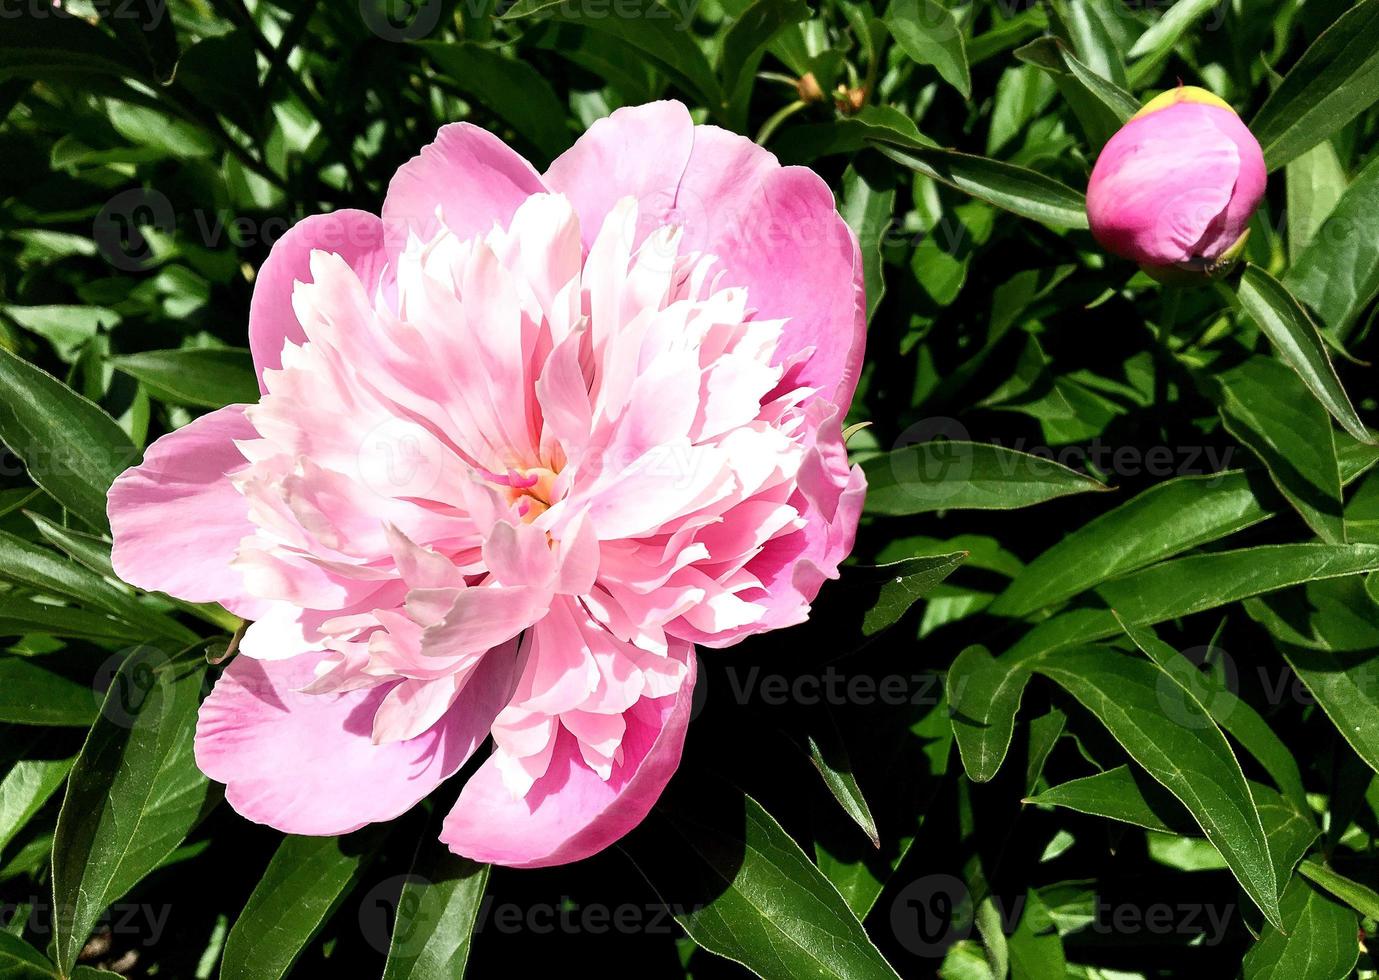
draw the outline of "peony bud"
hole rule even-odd
[[[1107,251],[1134,261],[1156,278],[1170,278],[1182,272],[1214,275],[1229,267],[1243,247],[1250,219],[1265,191],[1266,169],[1259,143],[1226,102],[1199,87],[1180,87],[1152,99],[1107,142],[1093,168],[1087,192],[1087,211],[1092,234]]]

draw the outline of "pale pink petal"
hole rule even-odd
[[[379,286],[386,263],[383,247],[384,227],[378,216],[364,211],[345,209],[333,213],[309,216],[296,224],[277,240],[257,275],[250,308],[249,342],[262,391],[262,371],[280,367],[283,347],[286,342],[303,343],[306,337],[294,311],[292,297],[296,282],[313,282],[310,267],[311,253],[316,250],[340,255],[356,273],[371,294]]]
[[[485,651],[516,636],[523,630],[537,622],[546,612],[552,596],[550,589],[527,586],[487,586],[464,589],[460,591],[441,620],[426,629],[423,639],[422,652],[424,656],[452,657]]]
[[[417,737],[431,728],[457,703],[465,705],[465,711],[476,711],[481,715],[504,704],[511,692],[514,666],[517,658],[517,644],[514,640],[488,651],[475,667],[467,672],[433,680],[404,680],[389,691],[375,714],[372,736],[376,743],[399,742]]]
[[[195,602],[225,602],[254,617],[268,608],[246,592],[242,576],[229,566],[241,541],[255,530],[248,518],[246,503],[228,476],[247,464],[234,442],[256,435],[244,415],[244,405],[231,405],[203,416],[150,444],[141,463],[118,476],[108,494],[108,510],[113,536],[112,561],[117,575],[134,586]]]
[[[605,218],[620,199],[630,196],[638,201],[636,228],[629,236],[628,246],[639,244],[650,231],[662,225],[676,223],[676,191],[690,156],[696,130],[687,109],[677,101],[660,101],[633,107],[623,107],[595,123],[563,154],[552,163],[545,175],[546,185],[569,198],[578,213],[586,246],[591,245]]]
[[[520,205],[530,196],[548,190],[530,164],[493,134],[467,123],[457,123],[441,127],[434,141],[396,172],[389,185],[382,213],[387,232],[389,256],[395,256],[405,247],[409,233],[430,241],[443,222],[458,238],[465,239],[488,232],[495,225],[506,226]]]
[[[624,715],[627,728],[622,742],[623,756],[605,781],[585,763],[574,735],[564,730],[558,737],[546,772],[523,798],[513,798],[491,757],[466,784],[444,825],[440,838],[455,852],[475,860],[515,867],[540,867],[572,862],[596,853],[622,837],[646,816],[679,764],[690,713],[695,675],[694,650],[681,644],[675,653],[690,669],[675,696],[641,700]]]
[[[389,686],[338,694],[305,694],[298,691],[311,681],[318,654],[307,654],[291,660],[267,663],[240,657],[233,660],[201,708],[195,746],[197,765],[208,777],[226,784],[226,799],[243,816],[290,834],[335,835],[398,816],[413,806],[461,766],[485,736],[507,690],[500,680],[474,689],[472,701],[462,696],[435,726],[415,739],[378,745],[371,738],[374,714]]]

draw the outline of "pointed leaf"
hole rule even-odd
[[[193,759],[193,733],[205,668],[203,659],[171,660],[152,647],[139,648],[120,665],[95,723],[70,775],[53,845],[53,876],[57,962],[66,969],[72,968],[100,915],[168,857],[221,795],[198,770]]]
[[[1210,841],[1226,859],[1238,881],[1272,923],[1280,923],[1276,876],[1263,825],[1243,772],[1223,733],[1191,692],[1178,704],[1183,718],[1177,721],[1164,711],[1162,685],[1180,685],[1155,665],[1123,655],[1109,647],[1078,647],[1042,657],[1033,668],[1058,683],[1097,716],[1132,758],[1185,805]]]
[[[106,493],[117,475],[139,457],[127,435],[104,411],[46,373],[0,347],[0,440],[23,460],[35,483],[92,527],[107,530]]]
[[[226,939],[221,974],[246,980],[275,980],[287,976],[295,962],[357,880],[365,863],[381,843],[387,828],[377,825],[344,837],[311,837],[289,836],[283,840]]]
[[[454,854],[437,839],[433,838],[423,843],[412,872],[406,879],[399,897],[383,980],[450,980],[463,976],[470,952],[474,930],[489,878],[489,866],[479,864]]]
[[[1358,416],[1336,373],[1316,326],[1297,301],[1279,282],[1258,267],[1248,266],[1242,277],[1238,293],[1242,306],[1279,351],[1283,358],[1304,381],[1317,399],[1354,439],[1365,443],[1374,443],[1374,439]]]
[[[1258,140],[1270,170],[1277,169],[1327,138],[1379,99],[1379,0],[1362,0],[1339,17],[1314,41],[1271,94],[1249,125]]]
[[[862,466],[868,480],[866,512],[896,516],[954,509],[1010,509],[1029,506],[1070,494],[1109,489],[1096,480],[1049,459],[994,445],[946,440],[912,444],[864,460]]]
[[[1083,194],[1041,173],[997,160],[947,149],[916,147],[904,149],[889,143],[872,142],[878,150],[893,161],[981,200],[1014,213],[1055,227],[1084,229],[1088,227]]]
[[[750,797],[724,786],[696,787],[691,799],[682,786],[673,799],[663,800],[626,846],[638,868],[697,945],[742,964],[766,980],[794,980],[803,976],[847,980],[896,980],[897,974],[884,960],[840,895],[777,822]]]

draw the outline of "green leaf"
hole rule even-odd
[[[1210,609],[1251,596],[1317,580],[1360,574],[1379,568],[1379,546],[1307,543],[1265,546],[1191,556],[1159,564],[1124,577],[1107,582],[1095,591],[1127,624],[1148,625]]]
[[[1379,893],[1372,888],[1341,875],[1310,857],[1299,865],[1300,874],[1348,904],[1366,918],[1379,920]]]
[[[1203,476],[1180,477],[1157,484],[1118,507],[1073,531],[1026,566],[987,609],[998,616],[1024,617],[1044,607],[1063,601],[1097,584],[1230,535],[1262,521],[1271,515],[1251,489],[1249,477],[1238,470]]]
[[[906,150],[888,143],[872,142],[878,150],[893,161],[981,200],[1019,215],[1059,228],[1088,228],[1084,194],[1036,171],[988,158],[939,148],[912,147]]]
[[[1147,30],[1138,38],[1128,53],[1129,58],[1157,57],[1171,50],[1185,32],[1216,5],[1216,0],[1182,0],[1172,6]]]
[[[45,548],[39,547],[14,535],[0,531],[0,580],[5,580],[46,595],[68,599],[103,610],[131,624],[147,630],[151,638],[161,637],[182,645],[195,642],[198,636],[180,624],[145,607],[133,596],[111,584],[92,571]]]
[[[1027,889],[1025,896],[1024,911],[1015,932],[1007,939],[1011,980],[1036,980],[1047,977],[1065,977],[1068,973],[1068,967],[1058,924],[1035,890]]]
[[[1075,111],[1080,110],[1079,119],[1085,114],[1084,125],[1095,146],[1103,145],[1140,107],[1139,102],[1127,91],[1091,69],[1072,54],[1062,42],[1053,37],[1043,37],[1015,51],[1016,57],[1049,72],[1060,85],[1066,98],[1069,94],[1068,85],[1076,85],[1087,98],[1073,104]]]
[[[109,362],[117,369],[144,383],[155,397],[172,404],[196,407],[220,408],[231,404],[256,403],[259,397],[259,386],[248,350],[221,348],[185,348],[174,350],[162,350],[112,357]]]
[[[66,666],[50,657],[29,658],[0,655],[0,721],[28,725],[48,725],[66,727],[88,727],[97,715],[97,697],[90,685],[58,672]]]
[[[1123,765],[1091,776],[1074,779],[1051,787],[1025,800],[1027,804],[1059,806],[1089,815],[1104,817],[1150,830],[1181,835],[1195,833],[1197,829],[1190,816],[1174,796],[1137,766]]]
[[[100,530],[107,530],[106,493],[117,475],[139,457],[125,432],[102,410],[48,374],[0,348],[0,439],[23,460],[34,482],[88,524]]]
[[[742,964],[766,980],[795,980],[800,977],[893,980],[898,976],[882,957],[840,895],[777,822],[749,796],[722,786],[699,786],[690,794],[682,785],[673,798],[661,802],[625,846],[653,889],[698,946]]]
[[[1015,717],[1029,676],[1023,665],[995,659],[985,647],[971,646],[960,652],[949,668],[945,685],[950,703],[950,714],[964,770],[973,781],[986,782],[994,778],[1007,752],[1014,728]]]
[[[193,758],[193,733],[206,666],[203,659],[172,660],[152,647],[136,650],[120,666],[68,780],[53,847],[53,873],[56,962],[70,971],[101,914],[167,859],[220,796],[197,768]]]
[[[971,82],[967,57],[962,32],[952,12],[935,0],[892,0],[883,21],[896,41],[909,57],[921,65],[932,65],[946,81],[960,92],[965,99],[971,97]]]
[[[1361,442],[1371,443],[1375,441],[1357,415],[1333,367],[1318,329],[1294,297],[1276,280],[1258,267],[1248,265],[1241,279],[1239,294],[1242,306],[1279,351],[1282,357],[1304,381],[1313,394],[1352,437]]]
[[[77,351],[99,333],[102,327],[111,327],[119,322],[120,316],[112,310],[100,307],[65,305],[28,305],[0,304],[0,312],[14,320],[19,326],[48,340],[64,360],[74,358]]]
[[[865,507],[868,513],[896,516],[959,509],[1010,509],[1030,506],[1073,493],[1108,490],[1102,483],[1049,459],[994,445],[957,441],[935,440],[906,446],[866,459],[861,465],[869,483]]]
[[[858,603],[859,608],[864,607],[861,630],[863,636],[870,637],[898,622],[914,603],[925,596],[944,580],[967,559],[967,552],[930,556],[921,556],[879,566],[859,566],[847,568],[844,579],[849,589],[865,589],[869,594],[875,589],[875,599],[872,604]],[[854,594],[840,597],[846,601],[856,601]]]
[[[843,176],[843,189],[839,212],[857,237],[862,251],[868,322],[872,317],[885,292],[883,246],[886,234],[893,222],[896,193],[893,178],[888,171],[878,175],[860,171],[854,165],[848,167]]]
[[[0,930],[0,980],[59,980],[60,975],[53,965],[39,952],[18,937]]]
[[[1249,125],[1260,144],[1270,171],[1279,168],[1336,132],[1379,99],[1379,0],[1362,0],[1335,20],[1306,51],[1264,103]]]
[[[1281,363],[1268,357],[1256,356],[1215,376],[1221,413],[1226,429],[1263,462],[1277,488],[1321,539],[1338,544],[1346,541],[1340,474],[1330,417],[1322,406],[1312,398],[1302,380]]]
[[[299,956],[357,880],[366,861],[381,843],[387,827],[383,824],[341,838],[288,836],[283,840],[226,939],[220,975],[248,980],[276,980],[286,976]]]
[[[660,0],[627,0],[612,17],[606,9],[588,11],[560,0],[518,0],[501,15],[503,20],[515,20],[539,16],[570,22],[613,35],[651,59],[666,73],[677,80],[700,101],[716,108],[724,106],[724,97],[717,79],[689,27],[694,8],[678,7]]]
[[[1355,545],[1299,544],[1268,546],[1192,556],[1164,562],[1108,582],[1095,590],[1107,609],[1075,609],[1039,623],[997,660],[984,650],[962,652],[950,668],[949,683],[953,724],[965,770],[975,782],[993,779],[1008,750],[1016,715],[1029,672],[1041,659],[1057,651],[1117,635],[1125,624],[1150,625],[1302,583],[1365,573],[1379,567],[1379,546]]]
[[[387,960],[382,980],[452,980],[463,976],[472,945],[472,936],[489,878],[489,867],[454,854],[434,837],[421,845],[412,873],[407,876],[398,900]]]
[[[136,642],[147,640],[147,631],[143,628],[115,620],[101,613],[43,602],[30,598],[17,598],[0,593],[0,636],[18,636],[31,633],[42,633],[57,637],[65,637]]]
[[[1371,652],[1347,652],[1335,650],[1310,650],[1279,642],[1278,647],[1287,662],[1340,733],[1362,759],[1379,773],[1379,726],[1374,723],[1379,716],[1379,660]]]
[[[1335,902],[1300,877],[1289,884],[1282,897],[1281,908],[1282,922],[1264,930],[1260,938],[1244,956],[1242,977],[1246,980],[1342,980],[1350,975],[1358,960],[1357,921],[1354,912]]]
[[[1112,37],[1099,5],[1091,0],[1052,0],[1048,5],[1051,30],[1075,51],[1080,59],[1094,72],[1123,88],[1128,84],[1125,66],[1116,40]]]
[[[1261,819],[1245,777],[1223,733],[1192,694],[1178,704],[1183,718],[1175,720],[1164,711],[1163,685],[1180,686],[1177,681],[1154,665],[1124,655],[1108,647],[1081,647],[1063,650],[1040,659],[1034,669],[1057,682],[1100,719],[1128,754],[1185,805],[1210,840],[1226,859],[1238,881],[1274,925],[1281,921],[1275,875]]]
[[[1346,190],[1347,179],[1333,142],[1327,139],[1288,164],[1285,171],[1288,254],[1294,265],[1316,239],[1318,232]],[[1293,292],[1305,301],[1291,284],[1296,268],[1290,268],[1285,278]]]
[[[1213,721],[1227,732],[1259,762],[1275,781],[1280,791],[1294,808],[1306,813],[1308,805],[1299,767],[1289,750],[1252,706],[1238,697],[1222,677],[1204,673],[1170,646],[1159,639],[1149,627],[1128,627],[1124,629],[1136,646],[1180,686],[1185,697],[1189,697],[1208,712]],[[1166,714],[1182,714],[1181,699],[1169,693],[1164,699]]]
[[[1302,252],[1297,255],[1283,280],[1292,293],[1312,309],[1326,328],[1343,338],[1350,332],[1363,312],[1379,293],[1379,239],[1368,233],[1375,213],[1379,211],[1379,158],[1375,158],[1360,171]]]
[[[815,853],[817,866],[835,886],[858,918],[864,919],[907,854],[934,809],[932,803],[950,780],[953,733],[941,687],[936,686],[932,697],[920,697],[924,703],[917,716],[913,705],[869,706],[861,718],[840,713],[837,718],[840,723],[853,722],[844,729],[854,762],[870,787],[868,807],[876,817],[881,843],[880,850],[859,843],[853,823],[828,815],[815,822]],[[894,778],[897,773],[905,773],[905,779]]]
[[[842,737],[830,713],[826,712],[829,723],[819,726],[815,735],[808,735],[808,741],[811,760],[829,790],[846,813],[867,836],[875,847],[881,847],[875,820],[855,775],[852,762]]]
[[[17,760],[0,781],[0,854],[63,783],[75,760],[71,758],[24,758]]]
[[[471,43],[423,41],[417,43],[451,82],[497,115],[548,159],[553,159],[571,145],[571,135],[563,124],[568,112],[546,79],[529,63]]]

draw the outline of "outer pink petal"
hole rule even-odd
[[[1152,265],[1171,265],[1196,257],[1216,257],[1206,254],[1222,232],[1228,205],[1243,167],[1238,142],[1224,131],[1229,119],[1242,126],[1231,111],[1205,104],[1182,102],[1131,121],[1113,136],[1103,149],[1093,169],[1087,191],[1087,211],[1092,232],[1105,249],[1129,259]]]
[[[510,690],[511,662],[500,658],[484,663],[451,708],[433,728],[410,740],[374,745],[371,736],[374,714],[390,688],[386,685],[338,694],[302,694],[297,690],[310,682],[319,653],[307,653],[287,661],[265,662],[243,657],[235,658],[201,708],[195,743],[196,764],[208,777],[226,784],[226,797],[235,810],[247,818],[290,834],[335,835],[398,816],[413,806],[463,765],[483,739]]]
[[[1264,195],[1267,181],[1267,170],[1261,147],[1246,125],[1232,112],[1219,110],[1211,118],[1212,123],[1235,143],[1240,158],[1240,167],[1229,204],[1213,235],[1199,243],[1199,254],[1207,259],[1215,258],[1230,248],[1246,230],[1252,216]]]
[[[638,200],[638,225],[634,243],[638,243],[653,229],[676,220],[676,192],[691,154],[696,131],[687,109],[677,101],[662,101],[620,109],[593,124],[572,147],[554,161],[544,176],[549,189],[565,194],[579,215],[585,247],[591,246],[606,216],[620,199],[631,196]]]
[[[256,530],[247,515],[247,504],[227,475],[247,464],[233,440],[254,438],[257,434],[244,415],[244,405],[231,405],[205,415],[153,442],[141,463],[120,475],[109,490],[107,508],[113,535],[112,563],[118,576],[133,585],[193,602],[224,602],[241,614],[255,619],[264,605],[246,594],[241,575],[230,566],[242,539]]]
[[[446,226],[462,240],[489,232],[496,223],[506,228],[520,204],[533,194],[544,193],[548,189],[530,163],[491,133],[465,122],[441,127],[434,141],[396,172],[389,185],[382,213],[387,230],[387,251],[394,258],[406,244],[408,233],[429,240],[439,228],[438,211]]]
[[[542,867],[571,862],[590,856],[620,839],[644,818],[679,765],[690,714],[696,668],[693,647],[678,645],[671,653],[686,660],[689,671],[676,694],[657,699],[642,699],[625,714],[627,728],[623,743],[624,758],[605,782],[584,761],[575,738],[567,731],[560,732],[548,769],[523,799],[515,799],[505,786],[492,757],[468,781],[443,827],[441,838],[453,851],[476,860],[516,867]]]
[[[275,243],[257,276],[250,309],[249,341],[262,392],[262,374],[264,370],[281,368],[281,354],[285,341],[302,344],[307,338],[293,310],[292,295],[295,282],[312,282],[309,257],[314,249],[339,254],[356,273],[370,293],[379,285],[386,263],[384,252],[384,225],[378,216],[361,210],[345,209],[331,213],[310,216],[297,223]]]
[[[587,245],[616,201],[631,194],[640,202],[636,242],[657,226],[676,223],[686,230],[682,252],[701,251],[718,256],[725,274],[721,284],[747,286],[749,302],[761,319],[788,318],[778,360],[783,361],[805,348],[814,348],[814,355],[798,375],[799,382],[817,387],[823,397],[840,405],[849,404],[861,367],[866,326],[862,266],[856,239],[839,214],[826,183],[806,167],[781,167],[773,155],[745,138],[711,126],[692,127],[687,110],[676,102],[660,102],[618,111],[597,123],[552,165],[545,178],[551,188],[566,194],[578,210]]]
[[[853,232],[838,213],[829,186],[809,168],[791,166],[770,171],[755,189],[710,186],[704,191],[705,213],[715,215],[702,238],[688,233],[686,247],[717,255],[726,271],[721,284],[747,286],[749,305],[757,310],[757,319],[787,319],[775,361],[779,363],[810,347],[814,353],[793,378],[799,383],[816,388],[823,399],[846,408],[850,403],[861,371],[866,333],[866,306],[861,252]],[[701,126],[696,132],[696,147],[681,193],[682,198],[708,174],[730,171],[735,155],[762,151],[745,139]]]

